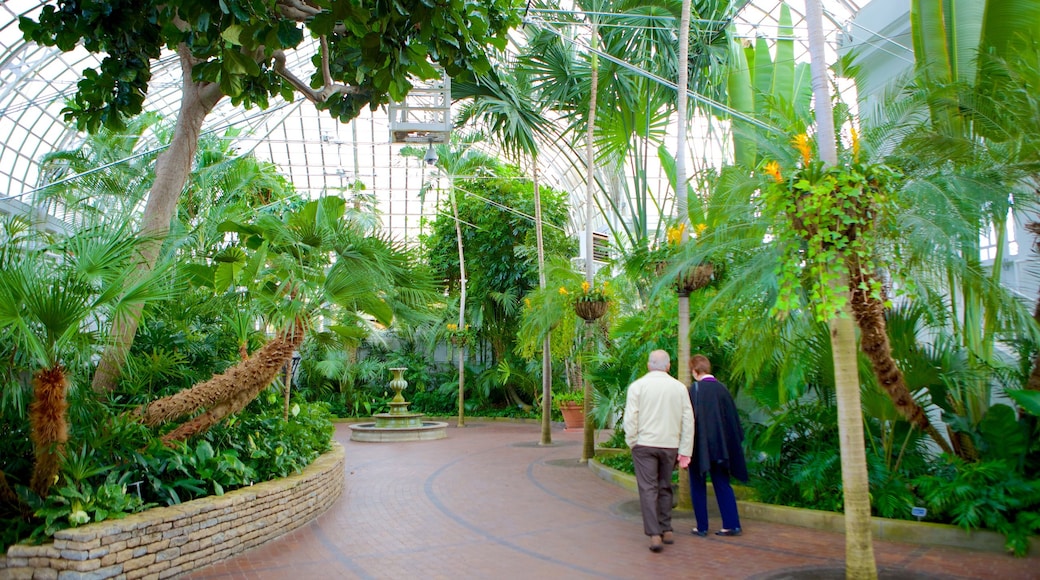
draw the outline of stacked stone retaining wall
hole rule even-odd
[[[100,579],[170,578],[228,558],[302,526],[324,512],[341,494],[344,483],[344,449],[334,441],[332,450],[317,459],[300,474],[169,507],[155,508],[120,519],[91,524],[56,532],[53,543],[36,546],[17,545],[9,547],[6,557],[0,556],[0,579]]]

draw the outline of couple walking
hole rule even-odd
[[[677,462],[681,469],[689,469],[691,493],[697,525],[691,533],[704,537],[708,531],[707,496],[707,476],[710,475],[723,520],[723,527],[715,533],[722,536],[740,535],[741,530],[735,497],[729,482],[730,476],[746,482],[747,474],[742,447],[743,433],[732,397],[724,385],[712,376],[710,360],[699,354],[690,358],[690,370],[695,382],[688,388],[669,375],[670,357],[665,350],[655,350],[649,354],[647,374],[633,382],[628,389],[623,423],[627,442],[632,451],[645,535],[650,537],[650,551],[660,552],[665,544],[674,543],[671,515],[673,500],[671,474]]]

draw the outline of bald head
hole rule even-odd
[[[666,350],[655,350],[650,353],[647,365],[649,371],[662,371],[667,372],[670,367],[670,357]]]

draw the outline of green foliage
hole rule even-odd
[[[752,424],[746,426],[748,432],[747,443],[754,453],[748,453],[751,482],[762,502],[837,511],[842,511],[840,460],[838,437],[837,415],[835,407],[817,403],[794,403],[773,417],[768,426]]]
[[[620,428],[615,428],[613,431],[609,440],[601,445],[603,447],[617,449],[627,449],[628,447],[624,430]]]
[[[582,391],[574,390],[576,391],[557,391],[553,393],[553,402],[558,406],[564,403],[583,403],[584,399],[584,395]]]
[[[133,493],[128,493],[125,483],[120,483],[120,473],[110,472],[103,483],[96,487],[89,482],[68,478],[65,484],[55,487],[49,495],[41,501],[29,500],[34,509],[33,515],[44,521],[31,532],[29,540],[38,543],[53,535],[56,531],[89,523],[122,518],[145,507],[141,499]]]
[[[240,456],[244,465],[253,473],[255,481],[265,481],[299,472],[321,454],[329,449],[334,427],[331,422],[331,414],[326,405],[319,403],[297,405],[300,410],[285,421],[282,417],[282,400],[280,394],[269,390],[250,405],[252,413],[241,415],[225,427],[213,429],[213,440]],[[248,478],[244,472],[240,477]]]
[[[327,39],[330,80],[342,83],[341,90],[331,89],[321,105],[335,117],[348,122],[365,106],[376,107],[402,98],[411,86],[409,78],[433,79],[438,74],[429,61],[440,64],[450,76],[464,79],[489,71],[488,47],[505,48],[507,30],[519,23],[519,12],[509,0],[453,0],[446,5],[410,0],[402,4],[358,3],[336,0],[317,8],[310,5],[303,9],[258,2],[109,2],[44,6],[35,21],[23,16],[19,25],[26,39],[67,52],[79,46],[93,53],[105,55],[100,68],[85,70],[74,98],[65,109],[66,119],[91,132],[102,126],[120,127],[127,117],[141,112],[152,74],[152,66],[163,48],[183,45],[196,61],[189,72],[192,82],[214,86],[236,105],[266,107],[275,95],[292,102],[294,85],[277,72],[276,52],[298,49],[306,37]],[[311,86],[323,85],[321,70],[314,67]]]
[[[597,458],[602,464],[612,469],[614,469],[623,473],[634,474],[634,465],[630,451],[629,453],[620,453]]]
[[[529,217],[534,215],[532,182],[518,175],[516,170],[501,168],[493,178],[476,180],[459,179],[454,185],[457,191],[459,218],[464,224],[462,234],[469,277],[467,291],[475,303],[483,303],[490,293],[512,291],[520,296],[537,286],[534,221]],[[455,226],[450,209],[443,210],[430,225],[430,233],[421,237],[429,263],[437,279],[448,280],[451,288],[457,288],[459,268]],[[540,187],[546,256],[573,256],[575,243],[562,231],[568,220],[567,193],[544,186]]]
[[[786,179],[775,161],[765,171],[772,177],[763,189],[767,211],[778,220],[773,232],[784,254],[778,269],[780,293],[772,310],[779,314],[802,308],[803,275],[808,278],[807,297],[819,321],[828,321],[839,315],[845,308],[845,290],[840,281],[850,277],[849,262],[856,263],[863,272],[877,271],[876,255],[878,248],[877,222],[892,211],[891,192],[901,175],[887,166],[854,163],[825,167],[822,161],[812,161],[807,154],[802,164]],[[875,280],[872,287],[862,289],[878,299],[883,299],[880,281]],[[804,147],[805,135],[800,135]]]
[[[929,508],[929,517],[948,520],[966,529],[988,528],[1006,535],[1008,550],[1019,556],[1026,554],[1029,537],[1040,532],[1040,481],[1034,478],[1027,478],[1006,460],[992,460],[970,463],[955,457],[947,457],[947,463],[939,468],[934,476],[917,478],[913,481]]]
[[[156,505],[170,505],[295,473],[329,449],[333,428],[326,405],[296,404],[287,422],[282,417],[281,393],[269,392],[230,420],[199,439],[171,448],[161,443],[155,433],[108,404],[92,400],[93,393],[88,389],[74,391],[69,402],[81,418],[71,422],[69,449],[59,480],[49,496],[40,499],[25,487],[31,468],[31,449],[27,444],[26,421],[10,409],[0,413],[0,438],[0,468],[32,512],[31,518],[0,503],[0,548],[30,536],[39,542],[60,529],[93,521],[116,518]]]
[[[517,400],[523,385],[511,380],[503,383],[494,370],[516,350],[523,302],[521,298],[538,286],[536,234],[533,219],[533,183],[521,177],[515,169],[483,165],[483,172],[494,170],[495,175],[484,179],[456,179],[453,185],[458,210],[467,271],[467,320],[472,322],[476,340],[488,346],[492,355],[485,375],[472,382],[479,400],[497,390],[501,395],[490,402],[506,400],[509,405],[527,405],[525,401]],[[421,237],[428,261],[437,279],[444,280],[449,291],[458,292],[460,271],[459,252],[452,212],[448,208],[430,225],[429,233]],[[567,193],[542,186],[540,190],[543,222],[545,226],[543,244],[548,261],[554,256],[570,257],[574,252],[574,242],[563,231],[568,218]],[[523,372],[512,375],[522,381]],[[523,367],[508,361],[511,368]],[[452,155],[449,150],[442,158]]]

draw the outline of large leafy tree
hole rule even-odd
[[[539,285],[544,290],[546,286],[546,270],[541,199],[540,198],[538,162],[539,142],[553,138],[552,125],[544,114],[544,102],[531,93],[530,79],[525,70],[511,67],[498,69],[481,82],[455,87],[466,89],[461,94],[472,98],[464,107],[459,120],[463,123],[472,119],[475,123],[487,126],[501,143],[504,151],[523,162],[529,157],[532,170]],[[551,336],[546,332],[542,344],[542,400],[541,445],[551,444],[551,427],[550,422],[552,374],[551,361]]]
[[[20,25],[27,39],[69,52],[81,44],[89,51],[105,55],[99,68],[85,70],[74,99],[65,109],[66,118],[82,130],[95,131],[104,126],[117,127],[142,110],[153,65],[165,47],[177,52],[183,76],[181,107],[169,146],[158,158],[140,229],[143,239],[155,240],[143,248],[141,265],[145,271],[153,267],[187,179],[204,120],[216,104],[227,96],[237,105],[265,108],[274,96],[290,100],[297,91],[334,116],[347,122],[365,106],[375,107],[403,97],[409,90],[411,76],[428,79],[440,74],[432,64],[437,63],[453,78],[486,72],[490,66],[484,51],[488,45],[504,48],[507,30],[520,20],[511,0],[452,0],[446,5],[414,0],[393,3],[351,2],[344,0],[258,2],[254,0],[212,3],[188,0],[132,2],[126,1],[102,2],[65,0],[44,7],[35,19],[22,17]],[[95,375],[94,388],[111,388],[138,326],[134,316],[114,330],[116,347],[106,352]],[[321,48],[306,82],[286,67],[286,53],[304,46],[305,35],[317,40]]]
[[[514,169],[500,168],[495,175],[477,179],[459,179],[454,184],[461,238],[466,258],[468,298],[478,312],[475,321],[479,334],[490,346],[495,364],[502,362],[513,349],[518,321],[520,298],[538,285],[534,215],[533,183],[517,175]],[[459,289],[461,282],[457,234],[453,215],[446,211],[431,224],[431,233],[423,238],[428,258],[436,277],[443,280],[451,290]],[[543,187],[541,193],[545,251],[547,255],[573,256],[573,243],[562,229],[568,217],[567,193]]]

